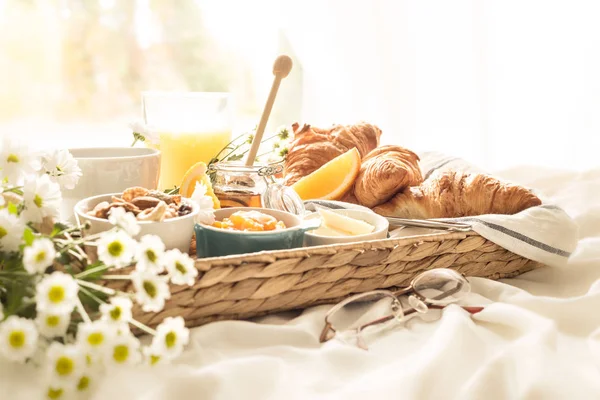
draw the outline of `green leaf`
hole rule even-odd
[[[243,158],[243,154],[234,154],[227,158],[227,161],[235,161],[239,160]]]
[[[28,227],[26,227],[24,233],[23,238],[27,246],[31,246],[33,242],[35,239],[35,235],[32,230]]]
[[[10,214],[17,215],[18,215],[18,206],[15,204],[11,202],[8,202],[7,208]]]
[[[97,280],[101,278],[104,273],[106,273],[106,270],[98,270],[100,271],[93,272],[80,279],[91,281]],[[101,263],[103,262],[98,261],[97,262],[90,264],[87,265],[84,270],[85,271],[96,268],[105,264]]]

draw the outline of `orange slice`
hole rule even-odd
[[[212,198],[215,210],[220,208],[220,202],[214,193],[210,179],[206,173],[208,168],[204,162],[198,162],[188,169],[184,176],[180,187],[179,194],[186,198],[190,198],[195,190],[196,182],[202,183],[206,186],[207,190],[206,194]]]
[[[360,154],[356,148],[353,148],[328,162],[315,171],[297,181],[292,187],[295,190],[302,200],[318,199],[329,200],[337,200],[343,197],[346,193],[353,185],[361,167],[361,158]]]

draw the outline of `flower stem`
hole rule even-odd
[[[75,279],[80,279],[87,276],[95,273],[98,272],[104,271],[110,268],[109,266],[105,265],[99,265],[101,266],[91,268],[85,271],[79,273],[75,275]]]
[[[77,311],[81,316],[86,323],[91,323],[91,320],[89,316],[79,298],[78,296],[77,299],[77,303],[76,305]]]
[[[77,283],[80,285],[88,288],[93,289],[106,294],[110,296],[114,296],[118,292],[116,290],[104,287],[91,282],[86,281],[79,279],[77,279]]]
[[[79,288],[82,292],[83,293],[99,304],[105,304],[105,302],[101,299],[95,295],[89,290],[84,287],[80,286],[80,288]]]
[[[157,332],[153,329],[144,324],[143,324],[138,321],[134,319],[132,319],[128,321],[131,325],[135,326],[145,332],[149,334],[154,336]]]
[[[102,279],[111,280],[131,280],[131,277],[128,275],[104,275],[103,274]]]

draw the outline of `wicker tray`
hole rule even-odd
[[[246,319],[277,312],[299,309],[321,304],[332,304],[348,295],[371,290],[405,285],[419,272],[435,268],[452,268],[468,276],[498,279],[512,277],[542,266],[536,262],[514,254],[473,232],[449,232],[445,233],[414,236],[340,245],[332,245],[213,258],[197,259],[196,264],[199,274],[194,286],[172,286],[171,298],[161,313],[144,313],[136,306],[133,313],[139,321],[154,327],[167,316],[184,316],[187,326],[192,327],[219,320]],[[132,290],[128,281],[109,281],[105,285],[127,291]]]

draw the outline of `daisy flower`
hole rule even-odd
[[[46,355],[47,364],[50,374],[59,380],[69,380],[74,381],[80,376],[84,369],[86,364],[84,354],[78,346],[70,344],[69,345],[65,345],[58,342],[52,342],[48,348]]]
[[[112,266],[118,268],[123,268],[131,264],[135,251],[136,242],[125,231],[108,231],[100,237],[97,243],[98,255],[99,260],[108,266]]]
[[[77,299],[79,287],[72,276],[59,271],[56,271],[49,275],[45,275],[43,279],[36,285],[36,305],[38,312],[59,313],[63,314],[72,312],[77,303]]]
[[[190,286],[193,285],[198,274],[198,272],[194,265],[193,259],[187,254],[183,253],[178,249],[173,249],[166,252],[164,257],[165,261],[165,265],[170,277],[172,283],[178,285],[182,285],[186,284]]]
[[[159,349],[154,346],[146,346],[142,348],[142,352],[144,359],[144,363],[150,366],[154,366],[156,365],[163,364],[167,362],[167,358],[162,354],[161,349]]]
[[[110,223],[124,230],[128,235],[133,236],[137,235],[140,231],[140,227],[134,214],[126,211],[123,207],[117,207],[110,210],[108,219]]]
[[[129,365],[141,362],[140,344],[139,340],[130,333],[125,333],[114,337],[109,346],[105,348],[104,358],[107,365]]]
[[[38,312],[35,320],[40,334],[47,338],[51,338],[64,336],[66,334],[70,320],[70,313],[56,313]]]
[[[59,150],[55,150],[43,156],[43,168],[48,175],[50,176],[52,181],[57,183],[62,187],[66,189],[74,189],[79,180],[82,175],[82,171],[77,162],[69,151],[65,149],[61,149]]]
[[[35,222],[42,222],[44,217],[53,217],[55,218],[59,216],[59,210],[62,199],[60,187],[57,183],[52,182],[48,175],[41,175],[43,176],[31,178],[26,180],[23,190],[23,195],[25,207],[24,214],[28,221]]]
[[[97,354],[98,351],[102,350],[111,344],[113,339],[116,335],[116,327],[113,325],[106,322],[106,321],[97,320],[89,323],[82,323],[78,325],[78,328],[76,340],[77,344],[82,348],[85,353]]]
[[[25,247],[24,251],[23,260],[24,267],[27,272],[31,274],[44,273],[47,268],[52,265],[56,254],[53,242],[47,238],[38,238],[29,246]]]
[[[46,398],[53,400],[65,399],[69,397],[71,392],[69,386],[71,386],[64,383],[66,382],[53,382],[47,386],[46,394]]]
[[[164,308],[165,300],[170,298],[170,293],[166,277],[160,276],[148,270],[141,271],[137,270],[130,274],[136,293],[136,301],[141,305],[144,312],[159,312]]]
[[[146,124],[139,120],[131,123],[129,125],[134,135],[134,138],[137,140],[147,141],[153,144],[159,144],[159,135],[157,131],[151,126]]]
[[[0,209],[0,250],[7,252],[17,251],[22,241],[25,225],[23,221],[17,216],[12,214],[6,209]]]
[[[132,316],[132,302],[128,297],[117,296],[110,299],[110,304],[100,304],[101,320],[108,322],[120,324],[127,323],[131,320]]]
[[[157,327],[155,336],[153,338],[151,346],[157,353],[169,359],[173,359],[180,355],[184,347],[189,343],[189,329],[185,328],[185,323],[183,317],[168,317]]]
[[[37,347],[38,339],[38,334],[34,322],[31,320],[19,317],[13,315],[7,318],[4,322],[0,323],[0,353],[6,358],[12,361],[19,362],[23,362],[34,354]]]
[[[4,135],[3,141],[0,147],[0,177],[0,181],[7,177],[9,183],[16,185],[20,185],[24,176],[32,174],[40,169],[41,165],[38,157],[26,146],[20,143],[14,142],[10,139],[9,135]]]
[[[214,208],[213,210],[214,204],[212,198],[206,194],[207,192],[207,188],[205,184],[201,182],[197,181],[195,185],[194,191],[190,199],[195,202],[199,205],[199,211],[196,217],[196,222],[208,225],[215,223]]]
[[[155,235],[144,235],[141,239],[137,247],[136,256],[137,263],[135,268],[142,270],[150,270],[154,272],[159,273],[164,270],[163,261],[163,257],[165,249],[165,246],[161,238]]]

